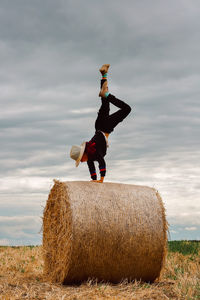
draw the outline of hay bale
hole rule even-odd
[[[161,198],[156,190],[150,187],[125,184],[111,183],[105,183],[101,184],[97,183],[80,181],[68,182],[63,182],[55,181],[44,210],[43,227],[44,271],[46,278],[52,282],[69,283],[79,283],[90,278],[96,278],[100,281],[102,280],[116,283],[126,278],[130,281],[135,279],[153,282],[159,275],[165,259],[167,235],[167,224],[165,216],[165,210]]]

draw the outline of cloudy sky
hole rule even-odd
[[[145,185],[157,188],[162,196],[167,212],[167,218],[170,225],[170,239],[200,239],[200,149],[199,131],[200,119],[200,107],[199,103],[200,87],[200,4],[198,0],[137,0],[114,1],[49,0],[39,1],[15,0],[1,0],[0,7],[0,97],[1,104],[0,129],[0,245],[40,244],[42,237],[40,232],[43,210],[54,178],[64,181],[69,180],[90,180],[88,169],[85,162],[77,169],[69,156],[71,145],[88,141],[94,134],[94,124],[100,104],[98,95],[100,74],[98,70],[103,63],[110,63],[109,82],[110,92],[126,102],[132,107],[132,112],[114,131],[109,138],[110,145],[106,156],[107,170],[106,181]],[[117,109],[112,106],[111,113]]]

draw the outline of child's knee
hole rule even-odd
[[[131,108],[127,103],[126,106],[124,110],[126,111],[127,115],[131,112],[132,109]]]

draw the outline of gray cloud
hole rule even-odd
[[[88,1],[87,4],[81,1],[40,1],[28,2],[24,0],[11,1],[3,0],[0,5],[0,58],[1,66],[0,73],[1,109],[0,124],[1,128],[0,135],[1,143],[0,160],[1,168],[0,207],[1,215],[19,215],[19,208],[14,204],[20,196],[22,208],[22,216],[31,215],[31,206],[36,216],[42,213],[41,205],[45,203],[53,177],[68,180],[89,180],[88,168],[83,164],[77,170],[69,156],[71,144],[79,144],[84,140],[88,140],[94,135],[94,123],[100,104],[98,96],[100,76],[98,70],[102,63],[111,63],[109,75],[109,86],[111,92],[131,105],[132,111],[126,120],[116,128],[109,138],[110,147],[106,159],[108,168],[107,180],[134,184],[155,185],[162,193],[166,203],[168,216],[172,224],[179,223],[191,229],[199,224],[195,214],[199,209],[198,201],[200,193],[198,180],[200,171],[197,163],[199,159],[199,98],[200,64],[199,60],[200,44],[199,40],[200,10],[198,1],[146,1],[135,2],[131,1]],[[7,235],[0,237],[3,244],[7,239]],[[111,113],[117,109],[111,106]],[[24,200],[30,204],[23,206]],[[181,215],[188,212],[188,216]]]
[[[5,246],[5,241],[9,241],[10,246],[11,245],[24,245],[36,244],[39,239],[41,240],[41,236],[38,230],[39,225],[41,228],[41,222],[39,218],[35,216],[29,216],[11,217],[7,217],[1,216],[0,219],[1,232],[0,235],[0,244],[4,244]],[[8,238],[1,238],[5,236]]]

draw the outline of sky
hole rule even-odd
[[[89,141],[95,133],[94,124],[101,101],[98,96],[100,81],[99,69],[103,63],[110,63],[108,78],[110,92],[118,98],[128,103],[132,109],[130,115],[116,127],[109,137],[109,146],[106,157],[107,170],[105,181],[132,184],[146,185],[156,188],[163,198],[169,225],[169,240],[200,239],[200,164],[200,141],[199,137],[200,113],[199,97],[200,91],[200,5],[198,0],[137,0],[114,1],[49,0],[39,1],[15,0],[1,0],[0,7],[0,101],[1,106],[0,125],[0,245],[41,245],[42,237],[41,229],[43,212],[54,178],[63,181],[90,180],[87,164],[83,162],[77,169],[69,154],[72,145],[79,145],[84,141]],[[111,114],[118,109],[111,104]]]

